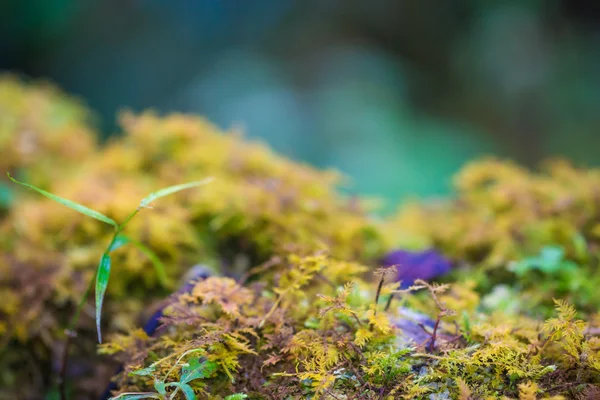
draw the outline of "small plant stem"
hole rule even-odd
[[[377,314],[377,307],[379,299],[381,292],[382,287],[385,279],[384,275],[382,275],[377,288],[375,299],[374,316],[378,315]],[[371,324],[369,328],[370,331],[373,331],[374,326]]]
[[[333,393],[332,393],[330,389],[326,389],[325,392],[330,396],[337,400],[340,400],[339,397],[338,397]]]
[[[118,225],[116,229],[115,236],[123,230],[124,228],[130,221],[134,216],[138,214],[141,208],[139,207],[138,206],[125,220],[125,221]]]
[[[85,292],[80,301],[77,308],[66,329],[65,328],[65,333],[74,331],[78,321],[80,314],[82,310],[85,305],[94,285],[95,279],[95,275],[93,275],[89,282]]]
[[[332,281],[322,274],[320,273],[318,273],[314,276],[324,282],[330,286],[335,289],[336,287],[336,286]]]
[[[439,314],[436,320],[431,337],[430,343],[428,347],[430,352],[433,352],[437,335],[437,331],[439,327],[440,321],[442,316],[443,315]]]
[[[350,359],[345,356],[343,357],[347,360],[347,364],[350,368],[359,382],[363,387],[368,387],[367,383],[365,382],[359,373],[356,369],[353,363]]]
[[[384,309],[385,313],[386,312],[388,311],[391,305],[392,301],[394,298],[394,293],[392,293],[388,299]]]
[[[352,315],[355,319],[358,324],[358,325],[362,327],[363,325],[362,323],[356,314],[356,313],[353,312],[351,313]]]
[[[68,366],[68,355],[71,339],[75,337],[75,332],[66,329],[65,333],[66,337],[64,345],[64,350],[61,362],[61,367],[59,381],[59,389],[60,395],[62,400],[67,400],[66,385],[66,378]]]
[[[283,293],[278,296],[278,297],[269,311],[263,318],[259,324],[258,327],[259,329],[263,327],[264,323],[266,322],[268,318],[270,318],[277,308],[282,298],[283,294]]]
[[[381,292],[382,287],[385,279],[384,276],[382,276],[379,282],[376,293],[375,300],[375,310],[374,312],[376,316],[377,310],[377,306]]]
[[[76,337],[75,329],[79,319],[80,314],[87,301],[87,299],[94,285],[95,280],[95,276],[93,275],[89,282],[85,292],[81,299],[75,312],[68,325],[64,330],[65,338],[59,380],[59,388],[61,400],[67,400],[66,391],[66,378],[68,366],[68,362],[69,350],[72,338]]]

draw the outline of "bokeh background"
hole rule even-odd
[[[96,126],[105,137],[117,131],[115,115],[121,109],[193,112],[204,115],[223,128],[244,127],[248,137],[259,138],[287,156],[323,167],[336,167],[352,177],[351,192],[384,197],[390,206],[409,196],[429,197],[447,194],[451,190],[450,177],[468,160],[488,153],[533,166],[546,157],[565,156],[584,166],[599,164],[600,143],[600,1],[483,0],[27,0],[1,0],[0,5],[0,70],[49,79],[80,98],[97,112]]]

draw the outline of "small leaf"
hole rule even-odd
[[[115,239],[114,239],[110,246],[107,252],[111,252],[116,250],[122,247],[131,241],[127,236],[119,234]]]
[[[83,214],[101,221],[113,226],[117,227],[118,224],[112,219],[98,212],[80,204],[63,198],[31,185],[17,180],[7,173],[8,178],[15,183],[19,184],[35,191],[65,206],[70,208]]]
[[[110,257],[108,253],[104,253],[102,257],[97,271],[95,291],[96,291],[96,320],[98,339],[99,343],[103,342],[102,341],[101,330],[101,314],[104,297],[110,275],[111,261]]]
[[[559,272],[565,272],[577,270],[577,264],[571,261],[565,259],[565,251],[562,247],[556,246],[546,246],[541,249],[539,256],[529,257],[524,259],[510,264],[508,269],[520,276],[522,276],[530,271],[537,270],[547,274],[555,274]]]
[[[160,190],[149,195],[141,201],[140,206],[142,208],[146,207],[153,201],[157,199],[177,192],[183,190],[204,185],[212,181],[214,178],[210,177],[199,181],[195,181],[178,185],[171,186]]]
[[[206,360],[201,363],[199,358],[195,358],[190,360],[187,366],[183,366],[182,373],[180,378],[180,382],[187,383],[193,380],[198,379],[202,379],[209,378],[213,375],[217,368],[217,363],[210,361]]]
[[[195,394],[193,389],[188,385],[184,383],[176,382],[172,383],[167,384],[167,386],[173,386],[177,387],[184,393],[186,400],[197,400],[197,398]]]
[[[547,266],[548,269],[552,269],[559,265],[563,259],[565,255],[564,249],[558,246],[546,246],[541,250],[539,258],[541,262],[540,262],[543,266]]]
[[[159,394],[166,395],[166,386],[167,386],[164,382],[155,379],[154,386],[154,387],[158,392]]]

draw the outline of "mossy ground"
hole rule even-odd
[[[244,140],[240,133],[223,133],[202,119],[185,115],[125,114],[121,117],[122,134],[102,145],[96,144],[88,110],[54,88],[6,77],[0,79],[0,166],[16,176],[122,221],[147,193],[166,186],[213,176],[211,185],[157,201],[152,210],[143,210],[127,227],[127,234],[150,248],[166,265],[166,279],[160,279],[147,255],[134,246],[115,251],[103,319],[107,342],[97,348],[92,304],[85,308],[69,353],[67,395],[70,399],[97,398],[120,363],[125,369],[115,377],[121,398],[244,398],[261,399],[324,398],[328,399],[449,398],[598,398],[600,379],[600,305],[598,264],[600,236],[600,170],[576,168],[564,161],[553,161],[534,173],[505,161],[485,160],[468,165],[457,177],[455,198],[440,202],[408,205],[389,218],[378,217],[368,200],[344,197],[337,191],[343,177],[284,159],[260,144]],[[65,339],[64,329],[96,268],[112,232],[102,224],[2,181],[0,212],[0,383],[9,399],[57,397]],[[417,281],[410,289],[401,289],[393,267],[380,268],[379,261],[390,250],[408,246],[415,250],[435,248],[452,261],[453,271],[437,284]],[[177,289],[185,272],[198,263],[213,269],[213,276],[197,281],[189,291],[166,297]],[[150,337],[138,327],[159,307],[165,307],[160,329]],[[407,324],[421,330],[420,334],[410,333]]]

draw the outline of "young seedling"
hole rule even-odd
[[[194,357],[183,363],[183,358],[193,353],[204,353],[203,349],[198,348],[189,350],[183,353],[169,370],[164,377],[159,377],[155,375],[157,366],[171,357],[166,357],[154,363],[148,367],[129,373],[132,375],[154,377],[154,387],[157,392],[143,392],[121,393],[115,397],[111,397],[110,400],[127,400],[146,399],[150,398],[164,400],[173,400],[178,398],[178,391],[182,392],[186,400],[197,400],[194,390],[189,384],[190,382],[201,379],[209,379],[214,375],[218,367],[216,362],[207,360],[201,356]],[[168,382],[167,378],[178,368],[180,369],[179,377],[178,381]],[[174,388],[173,392],[167,393],[170,387]],[[228,396],[226,399],[235,399],[235,397]]]
[[[122,232],[128,223],[138,214],[141,209],[149,207],[150,203],[157,199],[179,191],[204,185],[210,182],[213,178],[208,178],[201,180],[168,187],[155,192],[142,199],[139,205],[121,224],[97,211],[75,202],[58,196],[32,185],[17,180],[7,173],[10,180],[37,192],[48,198],[83,214],[113,226],[114,230],[112,238],[100,260],[95,279],[91,280],[66,330],[67,336],[72,336],[81,311],[87,300],[95,281],[95,290],[96,322],[98,341],[102,343],[101,326],[101,315],[103,302],[111,271],[111,252],[129,243],[135,246],[148,256],[153,264],[162,283],[165,284],[167,279],[163,265],[157,257],[144,245],[122,234]]]

